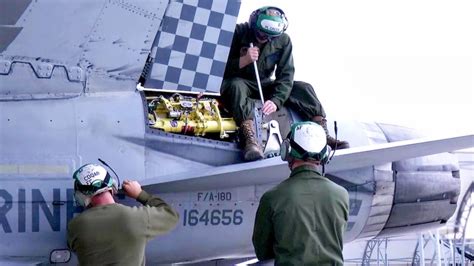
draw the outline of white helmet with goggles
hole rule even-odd
[[[93,196],[97,195],[106,191],[112,191],[113,194],[117,193],[118,188],[115,180],[110,175],[105,168],[100,165],[96,164],[85,164],[75,171],[73,175],[74,183],[74,189],[75,191],[74,196],[77,204],[81,206],[87,207],[90,203]]]
[[[249,21],[250,27],[254,30],[256,35],[261,39],[264,38],[269,39],[277,37],[284,33],[288,26],[288,21],[283,11],[276,7],[269,6],[265,6],[256,10],[251,13]]]

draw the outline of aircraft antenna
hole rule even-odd
[[[99,158],[97,159],[104,165],[110,169],[114,174],[117,179],[118,183],[119,190],[120,188],[121,190],[121,184],[120,179],[116,172],[114,171],[112,167],[109,166],[106,162]]]

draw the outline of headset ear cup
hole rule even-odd
[[[281,143],[280,150],[280,156],[282,160],[282,161],[286,161],[287,154],[285,153],[287,153],[285,145],[285,140]]]
[[[288,24],[288,20],[284,12],[282,11],[284,10],[278,9],[280,11],[281,15],[282,16],[280,16],[284,23],[284,27],[283,31],[285,32],[287,30],[289,22]]]
[[[74,198],[76,205],[76,206],[85,207],[86,203],[86,201],[85,203],[86,199],[85,196],[81,193],[77,191],[75,191],[74,194]]]
[[[114,195],[118,193],[118,181],[114,178],[111,179],[113,180],[112,183],[113,181],[112,186],[112,194]]]
[[[250,16],[249,23],[251,27],[256,27],[256,26],[258,19],[258,18],[261,13],[266,11],[268,9],[265,7],[263,7],[253,11]]]
[[[289,154],[291,151],[291,147],[289,142],[286,138],[282,143],[280,149],[280,155],[282,160],[284,161],[288,161]]]
[[[331,147],[328,145],[326,145],[326,147],[325,152],[321,153],[320,156],[321,156],[320,163],[322,164],[326,164],[328,162],[330,153],[331,153]]]

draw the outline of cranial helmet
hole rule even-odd
[[[100,165],[96,164],[85,164],[75,171],[73,175],[74,183],[75,197],[76,203],[82,206],[87,207],[90,203],[92,197],[103,192],[107,191],[111,191],[114,195],[118,190],[116,181],[111,177],[105,168]]]
[[[298,122],[293,124],[287,137],[282,143],[280,151],[282,160],[287,161],[292,157],[293,158],[308,161],[319,161],[323,164],[327,162],[330,149],[327,145],[326,138],[326,134],[323,128],[319,125],[313,122]]]
[[[288,25],[288,21],[283,11],[276,7],[269,6],[265,6],[258,9],[252,12],[250,16],[249,23],[251,27],[260,38],[267,38],[269,39],[280,36],[287,29]]]

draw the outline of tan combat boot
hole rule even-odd
[[[326,133],[327,141],[327,145],[331,147],[331,149],[335,150],[336,149],[344,149],[349,148],[349,143],[346,141],[341,140],[337,140],[331,136],[329,134],[327,127],[327,121],[324,117],[320,116],[316,116],[312,118],[312,121],[317,123],[322,126]]]
[[[261,159],[263,159],[263,153],[260,148],[257,141],[255,134],[254,128],[254,124],[253,120],[247,120],[243,121],[239,129],[242,137],[242,141],[244,148],[244,159],[247,161],[253,161]]]

